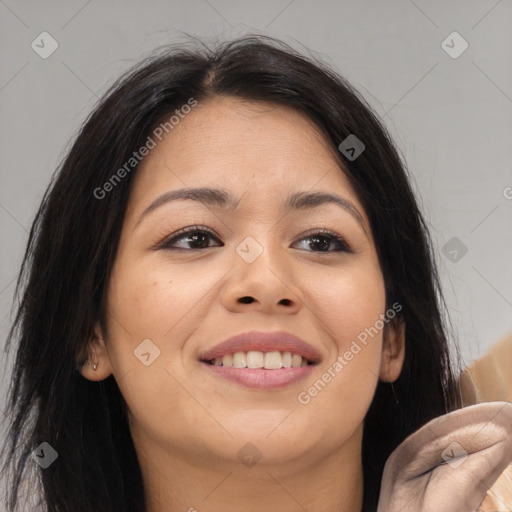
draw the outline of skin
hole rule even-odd
[[[308,404],[300,404],[297,398],[327,371],[365,328],[373,326],[386,311],[384,281],[366,213],[329,146],[310,120],[291,109],[230,98],[218,98],[198,105],[145,157],[135,176],[107,295],[108,329],[96,328],[97,339],[90,342],[90,362],[99,362],[95,372],[89,364],[82,369],[84,377],[98,382],[113,373],[128,406],[130,426],[147,491],[147,512],[192,511],[297,511],[305,508],[316,512],[361,510],[363,489],[361,457],[362,424],[379,380],[396,381],[404,360],[404,324],[389,322]],[[311,343],[323,358],[308,378],[276,391],[249,389],[220,378],[198,360],[199,354],[231,336],[251,330],[287,331]],[[190,200],[173,201],[159,206],[137,223],[143,211],[160,195],[171,190],[203,186],[223,189],[241,200],[236,212]],[[281,204],[289,193],[323,191],[336,194],[351,202],[360,214],[361,222],[341,207],[328,203],[303,211],[282,211]],[[196,224],[210,228],[215,233],[196,248],[187,234],[174,243],[182,250],[154,248],[176,231]],[[325,238],[315,243],[312,232],[325,228],[335,232],[345,240],[353,252],[338,251],[333,239],[327,253],[323,249]],[[235,248],[249,235],[264,249],[252,264],[241,258]],[[134,357],[134,350],[148,337],[161,353],[148,367]],[[247,442],[257,447],[262,457],[252,468],[243,464],[236,455]],[[252,303],[238,300],[250,295]]]

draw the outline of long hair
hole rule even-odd
[[[27,492],[48,512],[143,512],[145,499],[140,468],[129,429],[125,403],[113,375],[100,382],[87,381],[77,370],[85,361],[95,322],[105,325],[106,311],[105,297],[136,166],[103,198],[95,194],[147,139],[160,122],[192,97],[199,102],[221,95],[291,107],[315,123],[335,151],[368,216],[385,282],[387,305],[401,303],[400,320],[406,324],[406,351],[403,369],[394,386],[399,405],[387,384],[379,383],[365,420],[363,434],[364,512],[376,511],[384,462],[401,441],[429,420],[461,406],[448,339],[445,308],[428,230],[413,193],[405,165],[386,130],[368,104],[346,80],[316,58],[303,56],[284,43],[264,36],[251,35],[210,48],[205,45],[169,47],[157,51],[130,70],[109,89],[86,120],[62,164],[53,177],[33,223],[16,287],[16,314],[7,338],[6,349],[16,342],[16,354],[6,409],[8,433],[3,451],[3,469],[7,482],[7,512],[16,512],[23,497],[23,481],[30,481]],[[45,441],[58,452],[58,462],[41,471],[34,462],[32,452]],[[355,159],[346,158],[337,148],[351,133],[364,143],[366,149]]]

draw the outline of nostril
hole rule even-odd
[[[289,306],[291,303],[290,299],[284,299],[280,302],[284,305],[287,306]]]
[[[245,296],[247,297],[242,297],[240,300],[239,298],[240,302],[245,303],[251,303],[254,299],[251,297]]]

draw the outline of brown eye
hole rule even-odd
[[[315,249],[311,252],[318,252],[322,253],[329,252],[352,252],[345,240],[335,233],[328,230],[321,230],[312,233],[307,236],[302,238],[301,241],[308,240],[310,241],[306,243],[306,246]],[[334,249],[330,249],[333,247],[338,247]]]
[[[213,246],[207,242],[212,239],[219,241],[212,231],[204,227],[194,226],[190,228],[185,228],[172,235],[172,236],[164,241],[159,247],[162,249],[182,249],[186,250],[195,249],[205,249]],[[181,247],[177,247],[177,243],[182,243]],[[188,247],[183,245],[188,243]]]

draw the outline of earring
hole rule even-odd
[[[99,362],[95,362],[97,363],[93,363],[93,371],[96,371],[99,364]],[[100,336],[97,338],[101,341],[103,341],[103,338]]]

